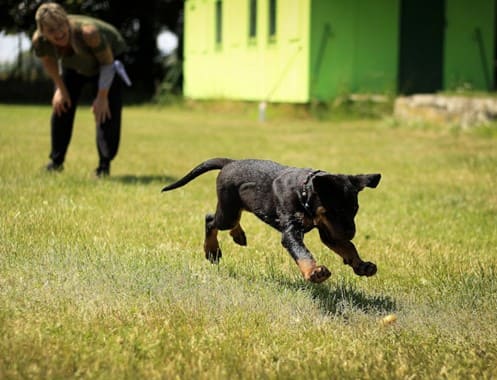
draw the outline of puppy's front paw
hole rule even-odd
[[[320,283],[326,280],[331,276],[331,272],[324,266],[318,266],[313,269],[313,270],[309,275],[308,280],[311,282],[316,283]]]
[[[377,271],[377,267],[374,263],[370,262],[362,262],[358,267],[354,268],[353,267],[355,274],[356,274],[360,276],[367,276],[367,277],[375,275]]]

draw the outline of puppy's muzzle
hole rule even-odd
[[[356,230],[353,220],[352,223],[348,222],[342,223],[335,222],[331,216],[324,208],[320,207],[317,211],[316,216],[314,219],[314,225],[324,234],[328,241],[345,240],[351,241],[355,236]]]

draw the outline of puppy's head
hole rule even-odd
[[[320,231],[330,242],[336,240],[351,240],[355,234],[355,224],[354,219],[359,209],[358,200],[358,193],[366,187],[375,188],[378,184],[381,178],[381,174],[340,175],[327,174],[316,176],[313,180],[313,187],[319,198],[322,206],[317,209],[316,224]]]

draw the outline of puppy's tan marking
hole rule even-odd
[[[316,283],[323,282],[331,276],[331,272],[324,266],[317,266],[315,260],[303,259],[299,259],[301,260],[296,260],[300,270],[306,280]]]

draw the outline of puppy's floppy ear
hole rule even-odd
[[[352,183],[356,187],[358,191],[361,191],[365,187],[376,188],[381,178],[381,174],[358,174],[360,175],[355,175],[349,176],[349,178]]]

